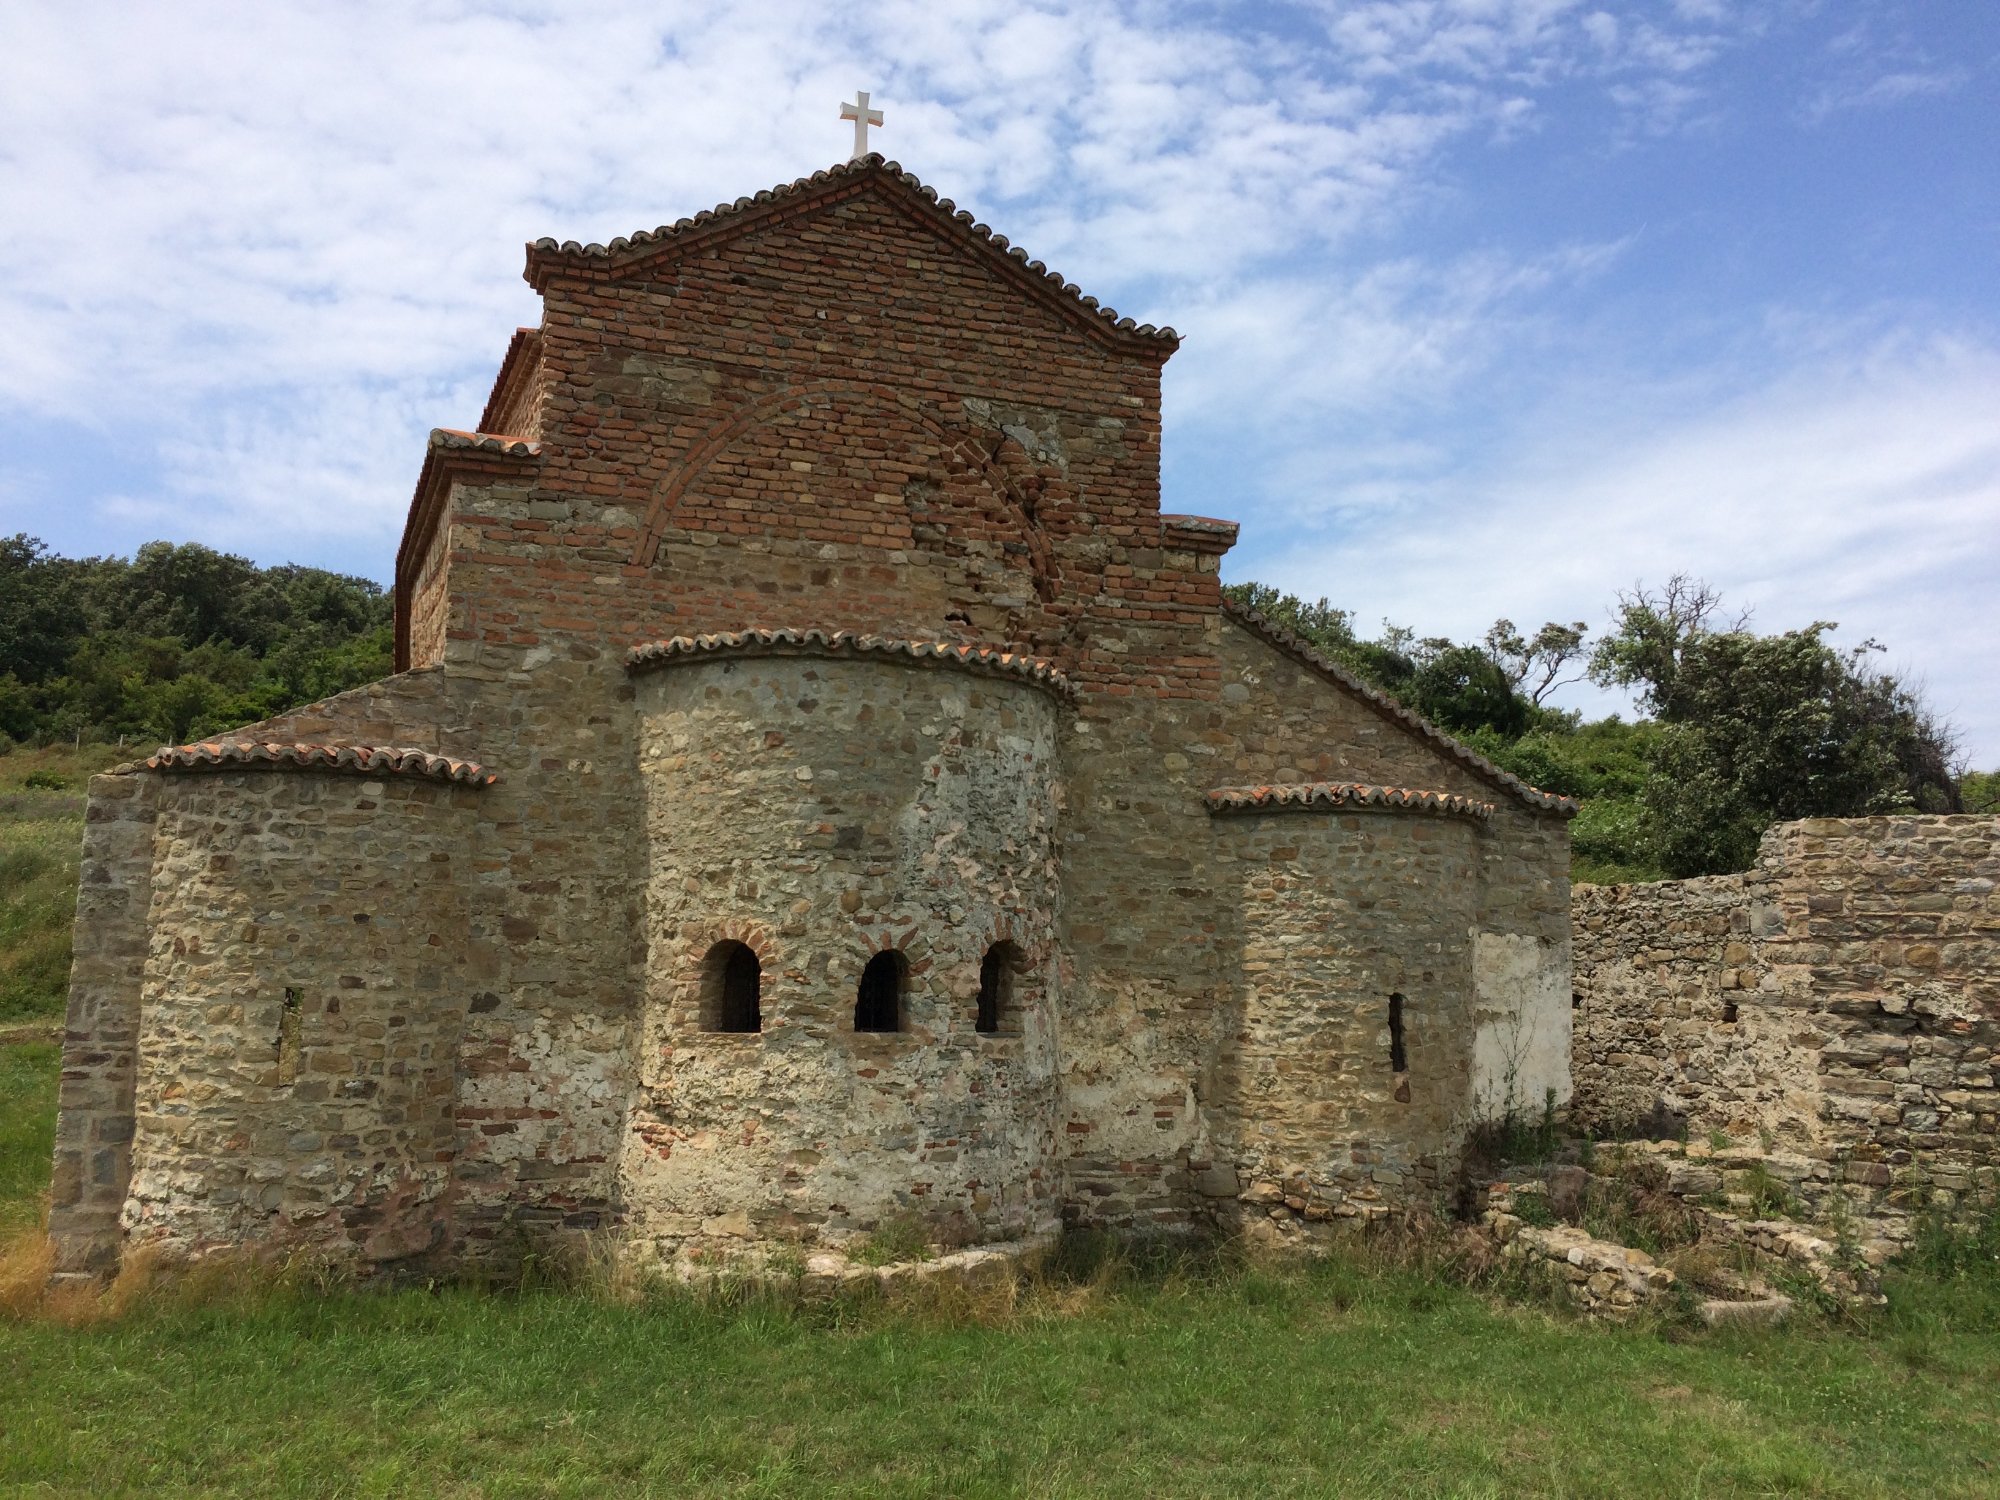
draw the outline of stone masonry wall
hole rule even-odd
[[[789,1237],[827,1244],[909,1214],[956,1240],[1002,1240],[1048,1229],[1057,1219],[1061,1186],[1054,1142],[1060,985],[1056,828],[1062,793],[1056,762],[1058,701],[1047,688],[894,659],[731,656],[675,660],[639,676],[642,757],[651,845],[646,1009],[635,1107],[620,1175],[631,1232],[664,1250],[707,1237]],[[749,943],[762,962],[761,1031],[744,1035],[703,1031],[700,996],[704,955],[725,938]],[[893,949],[908,963],[902,1025],[894,1034],[856,1031],[856,984],[871,957]],[[998,1032],[975,1032],[982,958],[1003,940],[1019,950]]]
[[[178,1254],[258,1240],[357,1249],[366,1261],[391,1261],[434,1249],[445,1240],[445,1195],[455,1158],[458,1043],[472,988],[459,867],[471,862],[477,791],[410,778],[275,770],[162,776],[151,885],[150,944],[144,964],[130,1195],[123,1212],[132,1244],[166,1243]]]
[[[1645,886],[1579,887],[1575,896],[1576,1115],[1598,1128],[1620,1128],[1652,1110],[1683,1118],[1691,1130],[1765,1135],[1790,1149],[1838,1164],[1848,1182],[1877,1187],[1918,1180],[1951,1192],[2000,1164],[2000,818],[1988,816],[1890,816],[1786,823],[1766,833],[1755,869],[1743,876]]]
[[[1220,1044],[1202,1088],[1218,1160],[1228,1164],[1217,1186],[1232,1198],[1255,1182],[1303,1184],[1303,1213],[1322,1218],[1404,1199],[1413,1185],[1435,1187],[1449,1174],[1470,1112],[1474,998],[1472,963],[1479,829],[1471,818],[1419,811],[1313,812],[1218,818],[1219,862],[1238,871],[1244,937]],[[1392,1040],[1392,997],[1401,1046]]]
[[[121,1217],[128,1191],[135,1094],[139,1072],[138,1035],[144,962],[149,942],[155,817],[159,784],[155,778],[96,776],[90,782],[75,924],[74,957],[66,1018],[49,1222],[60,1274],[96,1273],[116,1266],[122,1249]]]

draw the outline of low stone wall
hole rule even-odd
[[[1837,1180],[1907,1198],[1919,1192],[1957,1193],[1994,1179],[2000,1160],[2000,818],[1989,816],[1895,816],[1791,822],[1766,833],[1756,867],[1743,875],[1649,885],[1578,887],[1574,894],[1573,1119],[1605,1135],[1651,1126],[1779,1146],[1828,1165]]]

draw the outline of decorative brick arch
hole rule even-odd
[[[896,951],[903,954],[907,964],[907,975],[913,980],[931,970],[934,963],[926,944],[921,957],[910,955],[910,947],[924,936],[925,918],[909,917],[883,921],[879,918],[859,918],[843,947],[856,975],[875,956],[886,951]]]
[[[682,945],[672,980],[668,1013],[679,1029],[699,1021],[704,968],[708,956],[720,942],[740,942],[755,955],[766,984],[778,973],[777,964],[781,951],[772,936],[759,925],[745,921],[730,920],[704,924],[691,930],[691,938]]]
[[[1043,499],[1066,496],[1067,482],[1058,471],[1038,467],[1017,441],[1003,435],[988,452],[971,433],[947,425],[909,394],[878,383],[830,380],[785,387],[757,398],[720,420],[688,452],[682,465],[656,483],[631,557],[634,567],[652,568],[665,535],[685,498],[713,464],[737,440],[777,416],[843,400],[867,400],[896,407],[937,439],[947,465],[979,476],[998,500],[1028,549],[1035,592],[1045,601],[1057,596],[1062,572],[1033,517]]]

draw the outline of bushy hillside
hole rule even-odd
[[[176,742],[245,723],[388,674],[391,656],[391,598],[373,581],[292,565],[267,568],[196,544],[148,543],[131,559],[54,557],[35,538],[16,534],[0,546],[0,742],[42,744],[51,740]]]

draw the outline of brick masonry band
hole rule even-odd
[[[1045,688],[1068,701],[1074,698],[1074,686],[1063,672],[1044,659],[988,647],[964,646],[935,641],[905,640],[851,632],[812,629],[763,629],[679,637],[635,646],[627,653],[626,666],[631,672],[651,668],[685,658],[723,654],[751,656],[790,655],[820,655],[832,657],[879,655],[904,658],[919,664],[937,663],[982,675],[1017,679]]]
[[[1444,815],[1460,815],[1483,821],[1493,816],[1494,804],[1442,791],[1408,789],[1352,783],[1316,782],[1254,786],[1218,787],[1204,793],[1204,800],[1211,814],[1274,812],[1318,812],[1360,807],[1431,812]]]
[[[265,769],[287,770],[294,769],[411,776],[478,786],[492,786],[499,778],[476,762],[445,757],[414,748],[294,743],[251,743],[217,740],[160,749],[146,759],[117,766],[110,774],[129,775],[144,772]]]

